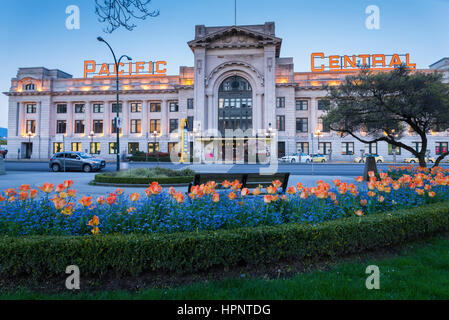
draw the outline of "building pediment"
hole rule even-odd
[[[201,47],[209,49],[226,48],[262,48],[268,45],[276,45],[276,56],[279,56],[282,39],[274,36],[273,35],[260,32],[239,26],[232,26],[218,30],[197,38],[187,43],[192,50],[197,47]]]

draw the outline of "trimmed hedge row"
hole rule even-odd
[[[93,182],[106,183],[129,184],[149,184],[155,181],[161,184],[172,184],[189,183],[193,181],[193,176],[188,176],[166,177],[155,178],[135,177],[117,177],[109,175],[101,174],[96,174]]]
[[[67,265],[78,265],[83,275],[102,276],[109,274],[122,275],[137,275],[144,272],[158,271],[180,273],[203,271],[215,267],[232,267],[243,263],[248,265],[271,264],[283,260],[293,259],[306,261],[310,259],[334,257],[357,253],[372,249],[386,247],[449,230],[449,203],[439,203],[412,209],[363,217],[353,217],[312,225],[289,224],[270,227],[244,228],[239,229],[191,233],[134,235],[120,235],[72,237],[38,236],[14,237],[0,237],[0,277],[9,277],[22,275],[42,277],[54,276],[63,274]]]

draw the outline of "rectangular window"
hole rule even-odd
[[[54,142],[53,145],[53,153],[63,152],[63,143],[61,142]]]
[[[436,142],[435,145],[435,153],[436,155],[440,155],[448,151],[448,142]]]
[[[74,133],[77,134],[83,134],[85,129],[84,120],[75,120],[75,124]]]
[[[194,99],[190,98],[188,99],[187,100],[187,109],[193,109],[194,107]]]
[[[66,120],[57,120],[56,133],[59,134],[65,134],[66,132]]]
[[[169,125],[169,129],[170,133],[178,130],[178,119],[170,119]]]
[[[342,142],[342,155],[354,155],[354,142]]]
[[[298,153],[299,153],[303,152],[301,153],[309,154],[309,143],[307,142],[297,142],[297,149]]]
[[[415,151],[420,152],[422,147],[422,142],[413,142],[412,145],[413,143],[413,147]]]
[[[109,154],[116,154],[116,142],[110,142],[109,145]]]
[[[319,144],[319,148],[318,152],[324,155],[327,155],[331,153],[332,151],[331,152],[332,147],[330,142],[320,142]]]
[[[65,104],[57,104],[57,113],[59,114],[63,114],[67,113],[67,105]]]
[[[173,149],[174,151],[175,152],[179,152],[178,143],[179,142],[169,142],[168,145],[168,152],[171,153]]]
[[[178,102],[170,102],[169,105],[169,111],[172,112],[178,112],[179,110]]]
[[[117,133],[116,128],[115,120],[113,118],[111,121],[111,132],[112,134],[116,134]],[[119,131],[120,134],[122,132],[122,128],[120,128]]]
[[[91,142],[90,145],[90,153],[93,154],[100,154],[100,142]]]
[[[161,112],[161,103],[150,103],[150,112]]]
[[[298,99],[297,98],[295,102],[296,106],[296,110],[299,111],[304,111],[308,110],[308,100]]]
[[[71,145],[71,151],[74,152],[81,152],[82,147],[82,143],[80,142],[72,142]]]
[[[388,153],[389,155],[393,155],[394,153],[394,151],[396,151],[396,155],[401,155],[401,148],[396,146],[390,145],[392,144],[388,144]]]
[[[142,104],[139,102],[135,102],[137,103],[131,103],[131,113],[140,113],[142,110]]]
[[[192,132],[193,130],[193,123],[194,117],[192,116],[188,116],[187,119],[188,127],[188,131]]]
[[[330,105],[330,101],[326,99],[320,99],[319,101],[318,99],[318,104],[317,109],[320,110],[328,110],[328,109]]]
[[[277,116],[276,117],[276,129],[279,131],[285,131],[285,116],[283,115],[279,115]]]
[[[117,113],[117,105],[118,104],[114,103],[112,105],[112,113]],[[121,113],[122,113],[122,105],[120,102],[118,105],[118,112]]]
[[[322,119],[324,118],[318,118],[318,120],[317,129],[322,132],[329,132],[330,130],[329,124]]]
[[[137,142],[129,142],[128,145],[128,154],[133,154],[139,151],[139,143]]]
[[[26,107],[26,113],[31,114],[36,113],[36,105],[34,104],[27,104]]]
[[[149,143],[148,144],[148,153],[153,153],[159,151],[159,144],[158,142],[154,143],[155,142],[151,142]]]
[[[281,158],[285,156],[285,142],[283,141],[279,141],[278,144],[278,158]]]
[[[93,129],[94,133],[103,133],[103,120],[93,120]]]
[[[308,118],[296,118],[296,131],[301,133],[308,132]]]
[[[285,108],[285,97],[277,97],[276,100],[276,107],[279,108]]]
[[[27,120],[26,123],[26,133],[29,133],[30,132],[34,134],[35,132],[36,134],[36,121],[34,120]]]
[[[365,143],[365,154],[377,154],[377,143]]]
[[[93,104],[93,113],[103,113],[104,109],[103,104]]]
[[[85,113],[85,105],[83,104],[75,104],[75,113]]]
[[[161,131],[161,123],[160,119],[150,119],[150,133],[154,133],[155,131],[159,134]]]
[[[139,119],[133,119],[131,120],[130,133],[141,133],[141,120]]]

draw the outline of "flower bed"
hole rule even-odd
[[[267,188],[267,195],[261,197],[259,188],[253,190],[243,189],[238,181],[223,183],[224,191],[215,191],[216,184],[212,182],[192,188],[192,192],[187,196],[171,188],[166,192],[162,192],[162,187],[157,183],[150,184],[143,195],[136,193],[126,196],[120,188],[113,193],[100,197],[95,200],[90,197],[77,197],[76,192],[72,187],[73,181],[69,180],[55,187],[51,184],[46,183],[37,190],[30,190],[29,185],[23,185],[19,190],[7,189],[0,196],[0,235],[18,236],[29,235],[59,235],[66,236],[112,234],[132,234],[168,233],[241,228],[242,227],[273,226],[290,223],[301,224],[314,224],[346,217],[368,215],[416,207],[435,202],[449,201],[449,179],[448,170],[436,168],[428,172],[405,172],[396,180],[389,177],[388,173],[381,173],[378,180],[373,174],[368,182],[363,182],[360,176],[353,185],[335,180],[333,187],[319,180],[316,187],[308,188],[299,184],[288,188],[287,195],[280,196],[276,190],[281,186],[279,181],[273,181],[273,185]],[[39,197],[39,192],[45,194]]]

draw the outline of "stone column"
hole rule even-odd
[[[149,132],[148,109],[148,103],[142,102],[142,118],[141,116],[142,122],[141,128],[142,132],[142,137],[146,138],[146,134]]]
[[[213,94],[208,94],[207,97],[207,128],[210,129],[208,130],[215,129],[214,124],[214,113],[213,98]]]
[[[161,132],[163,136],[167,136],[168,139],[169,137],[170,132],[169,129],[169,112],[168,108],[169,108],[168,104],[168,100],[164,99],[162,102],[161,107]]]

